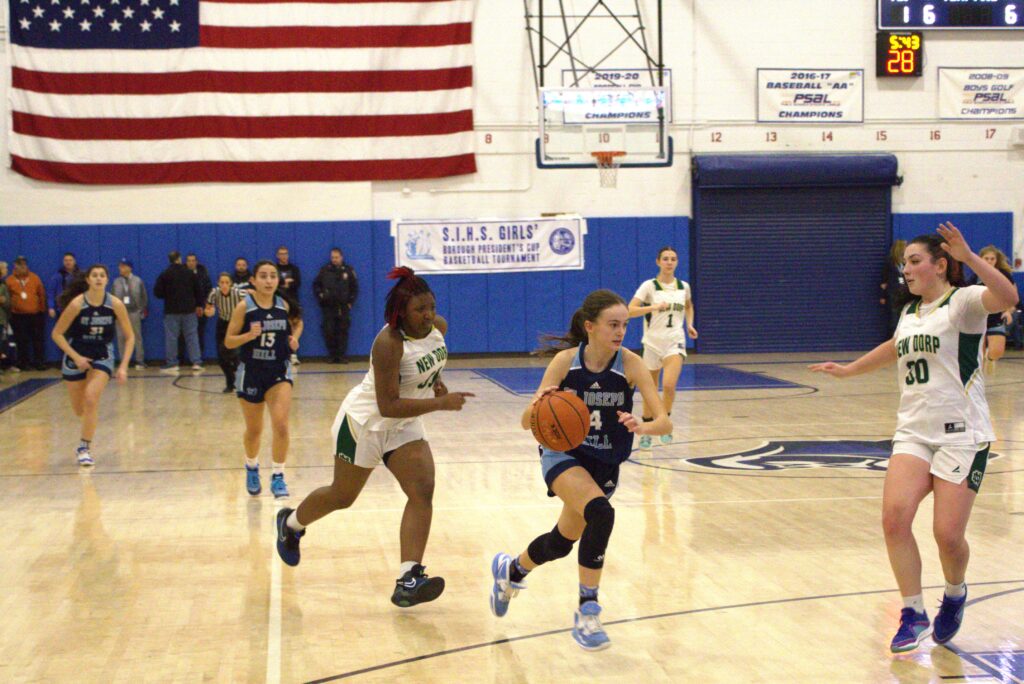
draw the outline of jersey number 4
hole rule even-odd
[[[907,364],[908,371],[905,377],[905,385],[924,384],[929,381],[929,371],[927,362],[924,358],[912,361],[908,361]]]

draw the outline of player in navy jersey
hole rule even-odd
[[[292,396],[293,371],[290,356],[298,348],[303,326],[297,303],[287,301],[277,293],[279,276],[275,263],[265,260],[257,263],[251,277],[253,289],[248,290],[233,312],[223,344],[228,349],[240,348],[241,362],[237,369],[235,387],[246,423],[243,441],[246,454],[246,488],[250,495],[257,496],[262,490],[259,474],[258,455],[263,423],[264,403],[268,407],[273,431],[272,447],[273,469],[271,480],[271,491],[277,499],[288,496],[284,470],[289,444],[289,415]]]
[[[618,484],[620,463],[628,459],[632,450],[633,434],[658,435],[669,433],[672,427],[653,381],[641,357],[622,347],[629,315],[625,300],[610,290],[598,290],[589,294],[573,317],[569,332],[561,337],[548,337],[550,351],[558,351],[546,370],[534,399],[522,414],[522,427],[528,430],[533,405],[545,395],[563,388],[578,393],[590,410],[590,430],[582,445],[565,453],[541,448],[541,468],[550,496],[559,496],[564,506],[554,529],[536,538],[516,559],[505,553],[497,553],[492,562],[493,586],[490,599],[492,613],[501,618],[507,611],[509,602],[525,585],[524,576],[538,565],[567,556],[579,539],[579,607],[574,618],[573,639],[586,650],[599,650],[611,645],[599,619],[598,588],[608,542],[614,523],[614,510],[609,501]],[[632,412],[634,387],[639,388],[645,407],[650,407],[654,419],[642,423]]]
[[[61,365],[63,377],[67,382],[72,409],[81,420],[81,436],[76,456],[79,466],[90,467],[95,463],[91,453],[91,443],[97,427],[100,396],[112,376],[122,383],[126,381],[130,355],[124,355],[115,372],[114,365],[114,348],[115,326],[120,324],[127,350],[133,347],[134,335],[125,305],[106,291],[109,278],[106,266],[93,264],[87,271],[82,271],[61,295],[60,304],[62,312],[52,332],[52,339],[65,354]]]

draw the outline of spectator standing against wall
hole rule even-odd
[[[276,250],[276,263],[279,274],[279,292],[283,293],[285,297],[298,304],[300,296],[301,274],[299,267],[295,264],[290,262],[290,254],[288,248],[282,245]],[[301,360],[293,353],[290,359],[293,365],[299,365]]]
[[[11,303],[9,291],[5,282],[8,275],[8,267],[7,262],[0,261],[0,373],[4,372],[6,369],[12,365],[13,361],[10,357],[9,348],[11,334],[9,329],[10,311],[10,305]]]
[[[46,370],[44,351],[45,325],[47,306],[46,292],[42,282],[38,275],[29,270],[27,259],[23,255],[15,258],[13,273],[5,280],[11,301],[11,325],[18,350],[17,366],[22,369],[34,368],[38,370]]]
[[[202,371],[199,347],[197,318],[202,312],[206,294],[200,290],[198,277],[182,263],[180,252],[172,251],[168,256],[170,265],[158,278],[154,287],[154,296],[164,300],[164,321],[166,352],[165,365],[161,368],[161,372],[178,373],[178,335],[183,333],[190,362],[194,371]]]
[[[235,308],[244,295],[244,291],[233,286],[231,275],[225,272],[219,275],[217,288],[211,289],[207,299],[205,314],[209,318],[217,314],[216,336],[219,365],[225,377],[226,385],[222,393],[231,393],[235,392],[236,372],[239,361],[239,355],[237,349],[228,349],[224,343],[228,325]]]
[[[251,289],[252,286],[250,280],[252,275],[249,269],[248,261],[242,257],[238,257],[235,262],[235,269],[232,275],[232,280],[235,286],[244,289]]]
[[[894,333],[899,321],[902,309],[899,293],[900,289],[906,286],[902,275],[903,265],[903,256],[906,245],[906,240],[894,240],[886,266],[884,280],[880,286],[883,292],[880,302],[883,306],[888,306],[889,317],[888,321],[888,331],[890,338]]]
[[[62,294],[64,290],[74,279],[78,272],[76,257],[73,253],[68,252],[63,255],[61,268],[50,278],[48,291],[49,301],[49,308],[48,310],[50,318],[55,318],[60,314],[61,308],[59,303]]]
[[[185,264],[187,268],[195,274],[198,280],[200,289],[203,294],[204,299],[213,288],[213,284],[206,266],[199,262],[197,256],[193,253],[186,254]],[[200,358],[205,360],[205,339],[206,317],[201,313],[197,313],[197,333],[199,344]],[[178,345],[182,344],[180,337]]]
[[[340,248],[335,247],[331,250],[329,263],[322,267],[314,280],[313,289],[322,311],[322,332],[327,350],[329,363],[348,363],[347,350],[350,321],[350,313],[358,294],[358,284],[355,270],[344,262],[344,255]]]
[[[142,334],[142,320],[147,316],[148,300],[148,294],[144,283],[141,278],[133,273],[133,263],[126,257],[119,262],[119,275],[114,281],[112,288],[112,294],[124,303],[134,336],[134,344],[135,366],[137,370],[145,370],[144,348]],[[118,347],[122,358],[127,355],[131,356],[131,350],[125,350],[125,336],[121,329],[117,328]]]

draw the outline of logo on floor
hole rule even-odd
[[[757,447],[739,452],[713,456],[683,458],[684,462],[699,467],[723,470],[744,471],[770,471],[817,468],[831,468],[858,469],[885,472],[891,452],[891,440],[874,441],[846,440],[822,441],[780,440],[766,442]],[[1000,457],[995,453],[990,453],[989,461]]]

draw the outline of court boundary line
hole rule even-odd
[[[821,600],[862,596],[898,592],[898,587],[893,589],[860,591],[769,600],[700,608],[628,618],[605,622],[605,626],[633,623],[665,618],[682,617],[712,612]],[[562,628],[468,645],[421,655],[368,667],[322,678],[307,681],[306,684],[321,684],[430,659],[499,645],[571,632],[571,627]],[[968,601],[967,606],[987,600],[1023,591],[1024,586],[976,598]],[[970,586],[983,586],[1024,583],[1024,578],[1001,581],[975,582]],[[922,587],[926,589],[940,589],[944,584]]]
[[[38,387],[27,394],[12,401],[10,403],[0,404],[0,414],[12,409],[45,390],[60,382],[60,378],[27,378],[6,388],[2,391],[12,390],[23,384],[34,381],[39,381],[43,383]]]

